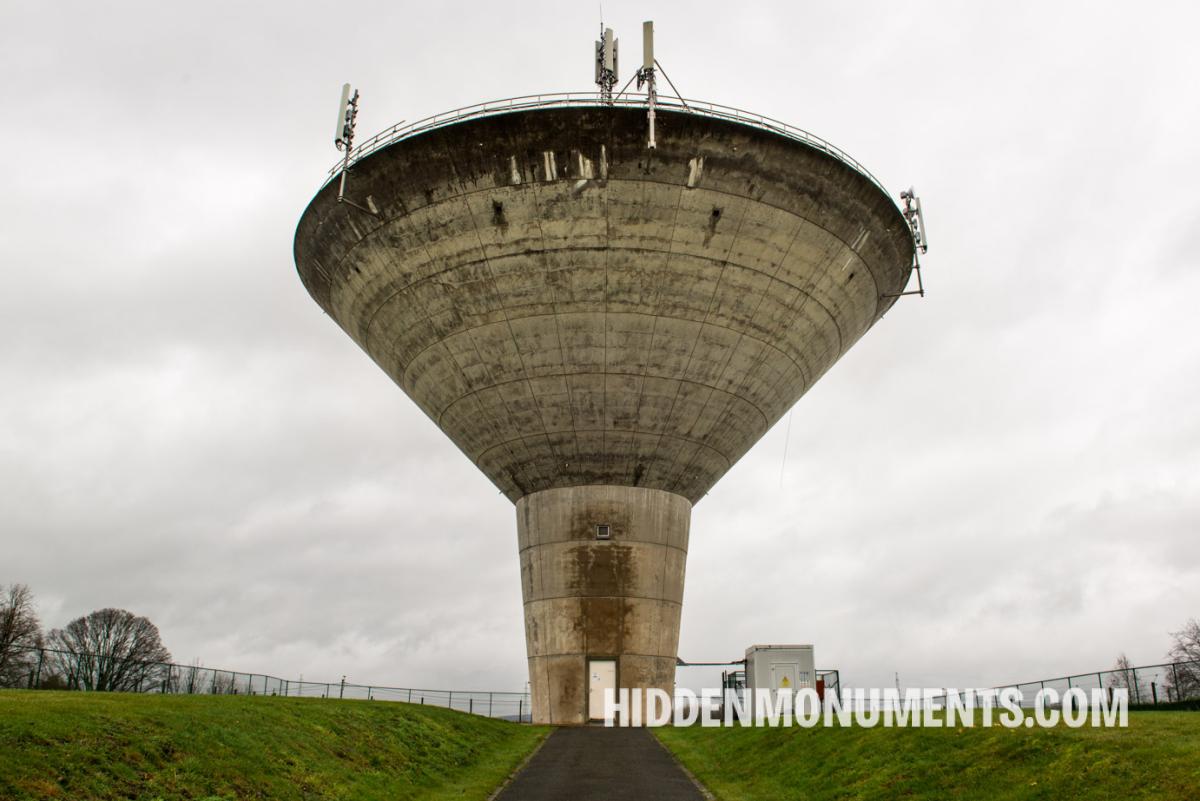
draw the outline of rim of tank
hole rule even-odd
[[[452,125],[470,119],[496,116],[520,110],[575,107],[615,107],[647,109],[647,98],[643,95],[629,95],[606,99],[596,92],[563,92],[520,96],[483,102],[439,113],[413,122],[401,121],[354,146],[347,165],[346,158],[339,159],[329,170],[323,187],[335,179],[346,166],[352,166],[374,153],[390,145],[428,131]],[[707,101],[658,96],[655,103],[657,109],[730,121],[772,133],[805,144],[833,157],[867,179],[887,197],[899,211],[899,206],[884,185],[863,165],[840,148],[810,132],[764,115]]]

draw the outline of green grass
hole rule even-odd
[[[168,696],[71,692],[0,691],[0,799],[128,800],[141,801],[268,799],[316,801],[388,799],[485,799],[545,736],[548,729],[514,724],[426,706],[384,702],[258,697]]]
[[[1130,713],[1128,728],[1031,728],[976,727],[945,729],[895,728],[704,728],[697,726],[654,730],[661,740],[721,801],[874,799],[1081,799],[1085,801],[1143,799],[1200,799],[1200,714],[1193,712]]]

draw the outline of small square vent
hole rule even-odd
[[[608,524],[596,524],[596,540],[607,540],[611,539],[611,526]]]

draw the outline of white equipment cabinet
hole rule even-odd
[[[746,649],[746,686],[753,689],[790,689],[794,692],[802,687],[816,688],[816,679],[813,646],[809,644],[799,645],[754,645]]]

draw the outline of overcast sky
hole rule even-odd
[[[530,93],[590,89],[598,3],[104,3],[1,0],[0,9],[0,145],[6,154],[0,210],[0,581],[30,584],[47,628],[106,605],[150,616],[177,660],[284,676],[459,689],[523,689],[526,675],[513,507],[308,297],[291,261],[294,225],[337,155],[330,142],[341,82],[361,89],[360,134],[474,102]],[[1162,661],[1170,632],[1200,613],[1200,193],[1200,54],[1195,3],[712,3],[605,2],[605,20],[627,44],[623,79],[633,67],[641,19],[655,19],[658,57],[683,94],[761,112],[813,131],[850,152],[897,194],[912,183],[924,200],[929,232],[925,299],[904,298],[794,408],[764,439],[695,507],[679,653],[690,661],[737,659],[751,643],[814,642],[819,667],[838,667],[850,685],[984,686],[1107,668],[1122,650],[1137,664]],[[692,668],[679,681],[696,686],[709,677]]]

